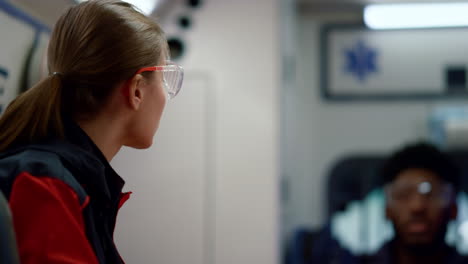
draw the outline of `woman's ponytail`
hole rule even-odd
[[[93,118],[100,110],[117,86],[135,74],[138,69],[158,64],[165,60],[168,50],[167,43],[164,33],[157,23],[136,10],[132,5],[124,1],[112,0],[87,1],[71,7],[59,18],[50,37],[47,55],[48,69],[52,71],[60,71],[49,76],[11,102],[4,114],[0,116],[0,152],[18,145],[33,143],[51,138],[63,138],[64,134],[63,118],[73,121],[79,121]]]
[[[0,152],[4,151],[12,146],[40,141],[50,137],[63,137],[62,104],[62,80],[63,76],[59,73],[54,73],[43,80],[27,91],[20,95],[10,103],[5,112],[0,117]]]

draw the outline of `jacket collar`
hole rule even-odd
[[[76,153],[65,150],[60,153],[59,155],[70,162],[70,165],[77,164],[75,168],[80,171],[77,175],[77,180],[85,186],[85,188],[92,192],[90,195],[104,195],[107,199],[118,200],[125,182],[115,171],[111,166],[101,151],[86,133],[73,121],[64,121],[66,141],[74,147],[80,149],[82,154],[76,156]]]
[[[34,149],[54,153],[59,156],[67,169],[69,169],[77,180],[85,189],[91,197],[99,197],[113,201],[119,198],[125,182],[114,170],[106,159],[103,154],[86,133],[74,122],[70,120],[64,120],[65,135],[65,139],[52,139],[42,142],[13,148],[1,154],[0,157],[7,156],[29,149]]]

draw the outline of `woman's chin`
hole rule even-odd
[[[147,141],[133,142],[129,144],[125,144],[125,146],[136,149],[147,149],[151,147],[153,143],[153,141],[152,139]]]

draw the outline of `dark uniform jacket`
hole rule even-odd
[[[395,264],[395,257],[393,253],[393,246],[394,242],[390,241],[385,244],[375,255],[369,257],[365,257],[360,260],[362,264]],[[444,257],[443,264],[461,264],[465,263],[468,264],[468,257],[460,255],[455,248],[451,247],[447,245],[444,245],[445,259]]]
[[[99,149],[79,126],[72,122],[65,122],[66,140],[53,139],[40,143],[17,147],[0,154],[0,189],[8,199],[13,218],[21,264],[37,263],[102,263],[123,263],[114,243],[113,234],[118,210],[129,197],[130,193],[121,193],[124,182],[112,168]]]

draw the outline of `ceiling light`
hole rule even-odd
[[[376,29],[420,28],[454,27],[468,26],[468,3],[416,3],[410,4],[378,4],[366,6],[364,10],[364,22],[369,28]]]
[[[140,11],[146,15],[151,15],[156,8],[157,5],[159,1],[157,0],[123,0],[133,5],[139,9]],[[75,0],[79,3],[86,1],[87,0]]]

